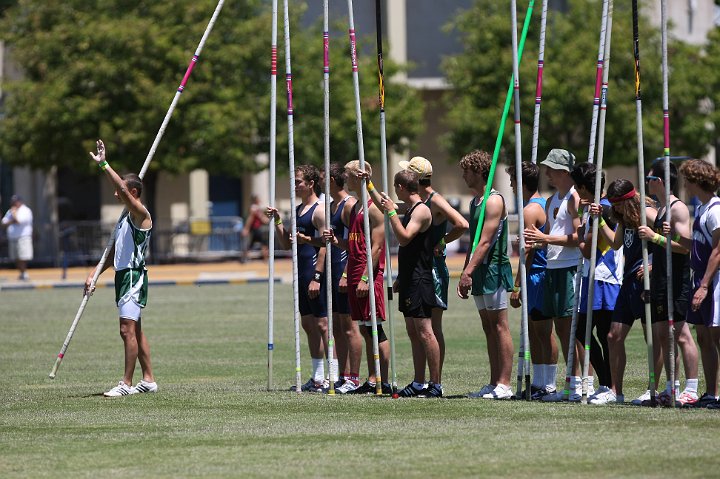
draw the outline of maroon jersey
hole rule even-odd
[[[363,212],[359,202],[351,213],[348,240],[348,259],[347,263],[348,279],[348,300],[352,319],[358,321],[370,321],[369,297],[360,298],[356,297],[356,288],[363,275],[367,274],[367,254],[363,223]],[[376,275],[373,277],[377,320],[381,321],[385,319],[385,305],[383,288],[385,257],[385,244],[383,240],[378,264],[372,264]],[[369,204],[373,204],[370,199]]]

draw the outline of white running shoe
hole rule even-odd
[[[336,394],[347,394],[355,390],[360,386],[354,382],[350,380],[345,380],[345,382],[340,386],[335,389]]]
[[[600,394],[606,392],[610,390],[611,389],[606,386],[600,386],[597,391],[596,391],[592,394],[591,395],[589,390],[588,392],[588,399],[591,400]]]
[[[492,391],[487,393],[482,396],[483,399],[499,399],[497,400],[505,399],[509,399],[514,395],[510,387],[502,384],[498,384]]]
[[[642,395],[635,399],[631,401],[632,406],[633,405],[640,406],[645,401],[649,401],[651,396],[650,395],[650,390],[646,390]],[[656,398],[657,396],[657,391],[656,393]]]
[[[155,393],[159,390],[156,382],[148,382],[142,379],[137,385],[131,388],[130,394],[149,393]]]
[[[595,397],[590,400],[590,404],[597,405],[607,405],[605,404],[613,403],[617,401],[617,397],[614,391],[608,389],[601,393],[596,394]]]
[[[593,384],[588,384],[588,388],[587,393],[588,397],[595,395],[595,389]]]
[[[103,394],[106,397],[120,397],[130,395],[134,393],[132,391],[133,387],[129,386],[122,381],[119,381],[118,385],[114,387],[108,391]]]
[[[470,398],[483,398],[484,395],[491,392],[495,389],[495,386],[491,385],[492,384],[488,384],[484,386],[478,391],[469,393],[468,396]]]

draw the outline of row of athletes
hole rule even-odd
[[[583,205],[601,220],[596,268],[593,325],[596,332],[591,345],[591,385],[597,369],[600,386],[596,393],[591,387],[591,403],[623,402],[622,381],[625,365],[624,341],[634,321],[643,317],[641,238],[651,240],[656,254],[664,247],[661,234],[665,205],[662,163],[653,164],[649,177],[650,194],[657,198],[658,206],[643,208],[655,229],[639,227],[640,203],[631,181],[614,181],[600,205],[592,205],[595,177],[593,164],[575,164],[575,156],[565,150],[556,149],[542,162],[550,185],[558,191],[546,202],[538,193],[539,168],[526,162],[522,167],[529,304],[533,384],[530,393],[535,400],[558,401],[562,396],[556,389],[558,351],[553,333],[556,329],[565,357],[570,343],[570,323],[574,301],[574,278],[580,254],[590,258],[589,225],[581,225]],[[333,241],[333,308],[337,354],[342,371],[335,388],[340,394],[375,392],[369,312],[367,268],[361,208],[345,189],[358,192],[362,177],[371,178],[370,165],[362,172],[357,161],[331,167],[332,229],[325,229],[319,193],[320,173],[311,166],[296,169],[296,189],[303,202],[297,210],[301,286],[301,312],[311,351],[314,373],[302,389],[322,392],[328,388],[324,368],[327,334],[323,290],[324,240]],[[397,206],[369,182],[371,239],[377,314],[380,323],[385,317],[383,287],[384,255],[383,210],[387,216],[400,245],[398,281],[394,284],[413,349],[414,379],[399,395],[406,397],[440,397],[444,346],[441,319],[447,304],[448,273],[444,258],[444,245],[460,237],[469,225],[431,186],[432,165],[425,158],[417,157],[403,163],[394,183],[396,195],[408,207],[402,220],[397,215]],[[490,382],[469,396],[503,400],[514,396],[510,386],[513,349],[507,314],[508,301],[519,308],[519,278],[513,281],[507,250],[507,210],[503,196],[492,189],[478,245],[473,254],[468,253],[457,290],[459,297],[473,296],[486,334],[490,367]],[[706,239],[709,255],[718,240],[690,236],[688,208],[672,195],[672,228],[678,241],[673,243],[676,336],[683,354],[687,384],[677,400],[686,405],[705,405],[717,403],[717,341],[713,314],[687,308],[691,286],[687,251],[697,242]],[[664,263],[658,260],[651,276],[656,379],[669,359],[665,305]],[[492,159],[486,152],[474,151],[460,161],[466,185],[477,194],[470,204],[470,231],[474,237]],[[704,162],[692,161],[683,165],[689,193],[698,196],[706,207],[715,203],[700,192],[714,192],[717,170]],[[579,361],[583,360],[588,265],[582,283],[578,335],[569,400],[580,400]],[[708,390],[701,398],[697,393],[698,351],[684,319],[697,326]],[[692,295],[694,309],[712,303],[698,297],[711,286],[718,266],[711,263],[708,274],[699,274]],[[381,323],[379,327],[381,377],[387,378],[389,350]],[[274,219],[282,244],[289,248],[291,238],[274,207],[266,211]],[[359,369],[363,337],[365,341],[369,372],[367,381],[360,386]],[[706,224],[707,210],[714,219],[714,209],[701,207],[697,225]],[[673,386],[669,381],[659,399],[666,404]],[[640,403],[651,395],[649,390],[634,402]],[[712,218],[709,226],[699,230],[715,232]],[[390,386],[385,382],[383,392],[390,393]],[[514,168],[507,169],[513,179]]]

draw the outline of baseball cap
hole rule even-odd
[[[540,164],[556,170],[564,170],[569,172],[574,165],[575,159],[575,155],[568,151],[563,149],[552,149],[548,155]]]
[[[414,156],[409,162],[404,160],[399,162],[399,166],[403,169],[412,171],[418,174],[420,179],[424,179],[428,177],[432,176],[432,165],[426,158],[418,156]]]
[[[22,197],[19,195],[12,195],[10,199],[10,204],[12,204],[19,201],[22,202]]]

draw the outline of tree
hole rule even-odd
[[[707,96],[708,100],[706,107],[712,120],[712,127],[711,132],[715,149],[716,164],[720,164],[718,160],[720,157],[720,138],[718,134],[718,127],[720,124],[720,75],[715,74],[720,70],[720,27],[716,26],[709,34],[705,54],[702,58],[700,69],[701,71],[708,72],[705,76],[707,80],[701,83]]]
[[[102,137],[109,146],[111,162],[124,169],[139,171],[187,65],[216,4],[216,0],[177,0],[169,3],[145,0],[21,0],[7,10],[0,27],[24,76],[21,80],[5,84],[7,94],[0,129],[0,153],[5,162],[37,168],[64,166],[83,171],[92,168],[86,152],[93,148],[95,138]],[[256,154],[268,151],[269,101],[270,12],[267,3],[260,0],[239,0],[225,4],[155,156],[151,169],[179,173],[202,167],[212,173],[239,176],[265,167],[256,163]],[[308,30],[297,26],[303,8],[293,8],[292,54],[295,77],[296,147],[299,162],[322,163],[322,39],[319,27]],[[342,61],[340,55],[347,51],[339,39],[333,43],[332,52],[338,79],[332,83],[333,105],[332,149],[338,162],[355,158],[354,115],[349,60]],[[387,87],[388,103],[394,103],[398,111],[388,135],[390,146],[402,150],[404,138],[417,136],[421,108],[414,93],[404,86]],[[376,150],[377,90],[374,55],[362,57],[361,74],[368,151]],[[282,19],[280,15],[278,74],[278,163],[287,158],[283,69]],[[388,64],[388,76],[398,68]],[[347,73],[343,78],[341,64]]]
[[[472,8],[454,23],[464,39],[465,51],[448,61],[445,67],[452,87],[448,100],[451,132],[446,140],[447,147],[456,157],[474,148],[493,149],[512,66],[509,8],[506,3],[489,0],[478,0]],[[565,12],[551,10],[548,15],[539,152],[540,159],[552,148],[561,147],[574,151],[579,160],[587,157],[602,6],[601,0],[570,0]],[[615,2],[614,9],[604,161],[609,165],[631,165],[637,162],[632,35],[632,17],[629,2]],[[706,127],[707,113],[700,107],[705,94],[701,81],[692,78],[699,74],[700,48],[673,39],[669,45],[672,153],[678,155],[703,156],[707,151],[710,138]],[[660,30],[642,17],[639,24],[645,158],[650,160],[663,154],[661,53]],[[523,157],[529,159],[533,116],[539,25],[539,14],[534,17],[520,69],[523,134]],[[512,151],[514,143],[512,119],[506,126],[502,149]],[[520,11],[519,22],[525,17]]]

